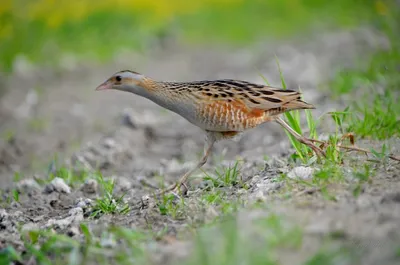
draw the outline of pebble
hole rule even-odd
[[[122,124],[132,128],[142,127],[143,128],[149,126],[154,126],[160,123],[160,119],[157,115],[150,111],[143,111],[139,112],[134,110],[135,109],[127,108],[121,112],[121,122]]]
[[[271,168],[282,168],[286,167],[286,162],[283,160],[277,157],[272,157],[268,162],[268,166]]]
[[[94,179],[87,179],[83,185],[81,186],[81,190],[86,193],[93,194],[97,192],[98,188],[98,182]]]
[[[8,214],[5,209],[0,209],[0,222],[1,222],[7,218],[8,216]]]
[[[21,211],[16,211],[12,213],[8,213],[5,209],[0,209],[0,227],[2,231],[8,231],[14,233],[15,233],[19,230],[19,226],[21,222],[22,223],[26,222],[26,219]]]
[[[137,126],[134,121],[129,109],[125,109],[121,114],[121,124],[130,128],[135,129],[137,128]]]
[[[104,147],[108,148],[112,148],[116,146],[116,141],[114,139],[110,138],[106,138],[104,141]]]
[[[61,193],[70,193],[71,191],[71,189],[65,182],[62,178],[57,177],[53,179],[50,184],[46,185],[44,192],[46,193],[50,193],[54,191]]]
[[[256,187],[260,189],[264,192],[268,192],[273,191],[279,189],[282,185],[282,183],[278,182],[264,182],[256,184]]]
[[[67,213],[71,216],[75,216],[84,214],[83,213],[83,212],[82,208],[78,207],[74,207],[76,208],[73,208]]]
[[[87,198],[79,198],[76,203],[76,207],[79,208],[85,209],[91,207],[93,205],[93,201],[91,199]]]
[[[299,178],[297,179],[303,179],[303,180],[312,178],[313,173],[314,169],[310,167],[299,166],[294,168],[286,175],[290,178],[293,179]]]
[[[80,235],[80,230],[77,228],[79,227],[73,226],[72,227],[71,226],[67,232],[67,235],[71,237],[73,237],[79,235]]]

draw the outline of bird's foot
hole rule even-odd
[[[175,185],[175,187],[172,191],[174,194],[183,195],[187,193],[188,189],[188,187],[186,183],[182,182],[177,182]]]
[[[303,143],[311,148],[315,153],[318,157],[326,157],[326,154],[321,148],[314,144],[312,140],[307,138],[304,138],[303,141]]]

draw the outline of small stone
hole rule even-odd
[[[111,148],[116,146],[116,141],[114,139],[110,138],[106,138],[104,141],[104,146],[107,148]]]
[[[311,178],[313,173],[314,169],[310,167],[299,166],[294,168],[289,172],[287,176],[290,178],[295,179],[295,178],[302,179],[307,179]]]
[[[0,222],[8,217],[8,214],[5,209],[0,209]]]
[[[88,208],[92,206],[93,202],[91,199],[87,198],[80,198],[77,200],[76,207],[78,207],[84,209]]]
[[[73,237],[79,235],[80,235],[80,231],[79,230],[76,226],[72,226],[72,228],[71,226],[67,232],[67,235],[71,237]]]
[[[248,193],[247,189],[242,189],[244,188],[237,190],[237,194],[240,195],[247,194]]]
[[[21,211],[16,211],[12,214],[14,220],[15,219],[19,219],[24,217],[24,213]]]
[[[20,203],[15,201],[12,201],[10,205],[11,208],[15,208],[15,209],[20,207]]]
[[[84,214],[83,213],[83,209],[79,207],[74,207],[76,208],[73,208],[67,213],[71,216],[75,216]]]
[[[248,185],[252,186],[256,185],[256,183],[260,182],[261,177],[258,175],[256,175],[252,177],[250,181],[250,184]]]
[[[83,185],[82,184],[81,190],[86,193],[92,194],[97,192],[98,188],[98,182],[94,179],[87,179]]]
[[[272,157],[270,161],[268,163],[270,168],[282,168],[286,166],[286,162],[281,159],[276,157]]]
[[[0,209],[0,230],[3,230],[15,233],[18,231],[19,223],[26,222],[21,216],[22,212],[18,211],[15,211],[17,212],[11,214],[7,213],[5,209]]]
[[[47,184],[44,188],[43,193],[48,194],[49,194],[53,192],[54,192],[54,188],[53,185],[49,184]]]
[[[122,111],[121,116],[122,124],[133,129],[140,127],[144,128],[145,127],[150,126],[150,127],[160,123],[160,118],[156,115],[150,111],[144,111],[138,112],[130,108],[127,108]]]
[[[262,190],[263,193],[269,193],[269,192],[277,190],[281,188],[282,184],[283,183],[275,182],[271,182],[263,181],[265,182],[257,183],[256,186],[258,189]]]
[[[62,178],[57,177],[53,179],[49,185],[46,185],[45,189],[45,193],[50,193],[54,191],[61,193],[70,193],[71,191],[71,189],[65,182]]]
[[[133,129],[136,129],[137,127],[135,123],[129,110],[127,109],[125,109],[121,114],[121,121],[122,125],[126,126]]]

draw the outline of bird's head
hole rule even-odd
[[[128,70],[124,70],[114,74],[96,88],[96,90],[111,90],[109,89],[131,92],[137,94],[141,94],[141,92],[145,87],[145,78],[142,74],[132,71]]]

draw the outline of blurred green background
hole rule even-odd
[[[166,37],[171,36],[191,45],[214,42],[232,45],[243,45],[261,39],[284,38],[297,35],[301,36],[324,29],[342,27],[355,27],[367,22],[374,22],[378,16],[386,15],[389,9],[387,1],[377,0],[338,0],[332,1],[310,0],[198,0],[194,1],[178,0],[79,0],[72,1],[59,0],[2,0],[0,6],[0,69],[8,72],[13,69],[13,63],[17,57],[22,55],[30,61],[45,65],[56,63],[62,53],[71,53],[85,57],[107,60],[122,48],[137,49],[146,49]]]

